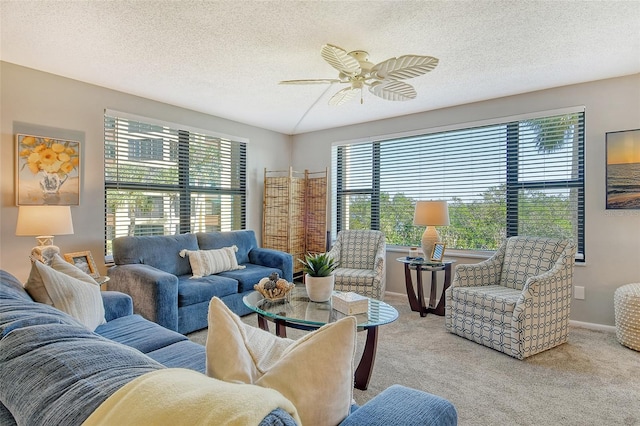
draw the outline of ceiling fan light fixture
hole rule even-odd
[[[329,101],[329,105],[336,106],[344,104],[353,98],[359,89],[361,93],[361,103],[363,103],[362,94],[364,86],[368,86],[370,93],[385,100],[396,101],[407,101],[418,97],[414,87],[401,81],[423,75],[435,69],[439,63],[439,59],[431,56],[405,55],[388,59],[375,65],[368,60],[369,56],[368,52],[361,50],[347,51],[337,46],[330,44],[324,44],[321,49],[321,56],[325,61],[339,72],[338,79],[281,80],[280,84],[298,84],[349,83],[350,87],[342,89],[332,96]]]

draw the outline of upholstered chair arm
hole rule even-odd
[[[108,269],[110,280],[108,285],[110,289],[129,294],[133,300],[134,312],[169,329],[178,331],[178,278],[174,275],[145,264],[118,265]]]
[[[280,269],[283,274],[282,278],[290,282],[293,282],[293,257],[291,254],[276,250],[263,248],[253,248],[249,253],[249,259],[250,263]]]
[[[571,245],[563,253],[551,269],[542,274],[528,278],[522,290],[522,293],[515,306],[512,318],[512,330],[519,330],[522,337],[519,341],[519,345],[511,348],[514,356],[521,359],[531,354],[539,352],[563,342],[567,339],[572,294],[572,282],[575,253],[575,246]]]
[[[478,286],[497,285],[500,281],[503,263],[506,249],[506,245],[503,245],[493,256],[486,260],[475,264],[462,264],[456,266],[454,277],[450,287],[465,287]]]
[[[328,256],[332,258],[339,264],[341,256],[340,257],[341,251],[341,241],[338,237],[335,242],[334,244],[328,253]]]
[[[379,300],[384,300],[385,293],[386,289],[386,272],[385,249],[385,245],[381,244],[376,254],[374,263],[374,267],[375,275],[373,285],[374,293],[374,297]]]
[[[340,424],[340,426],[381,425],[415,425],[454,426],[458,424],[457,411],[452,403],[441,397],[418,390],[409,388],[399,385],[393,385],[388,388],[357,409]]]
[[[102,291],[101,294],[105,311],[105,320],[108,321],[133,314],[133,303],[132,299],[129,295],[115,291]]]

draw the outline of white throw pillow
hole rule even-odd
[[[65,312],[75,318],[86,327],[92,331],[105,322],[105,311],[99,285],[94,279],[75,266],[62,259],[59,255],[54,255],[50,267],[39,261],[33,261],[30,276],[24,287],[34,300],[41,303],[49,304]]]
[[[237,246],[232,246],[219,249],[193,251],[184,249],[178,254],[182,257],[188,256],[192,271],[193,276],[190,278],[201,278],[205,276],[221,272],[239,269],[245,269],[246,267],[238,264],[235,254],[238,250]]]
[[[354,370],[353,362],[356,344],[356,321],[354,317],[346,317],[336,322],[328,324],[308,334],[296,341],[277,337],[266,331],[247,325],[218,298],[214,297],[210,302],[208,319],[209,325],[206,345],[207,363],[207,375],[224,381],[257,385],[277,390],[294,404],[304,425],[338,425],[349,413],[353,392]]]

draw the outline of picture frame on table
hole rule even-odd
[[[77,267],[81,270],[95,279],[100,277],[96,264],[94,260],[90,251],[79,251],[81,252],[65,253],[64,256],[65,260],[70,263]]]
[[[430,257],[430,260],[436,262],[442,262],[444,256],[445,248],[446,247],[445,243],[440,242],[436,242],[438,243],[435,243]]]

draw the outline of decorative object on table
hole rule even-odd
[[[283,300],[296,285],[288,282],[284,279],[280,278],[278,273],[274,272],[270,276],[261,279],[258,284],[254,285],[254,289],[260,293],[265,299],[274,300]]]
[[[65,260],[70,263],[71,263],[90,276],[95,279],[100,277],[97,267],[90,251],[83,251],[77,252],[64,254]]]
[[[417,247],[411,247],[409,251],[409,253],[408,257],[411,258],[415,258],[422,257],[420,251]]]
[[[616,333],[616,337],[620,344],[640,352],[640,283],[632,283],[621,286],[614,291],[614,310]]]
[[[368,312],[369,299],[366,297],[353,292],[336,292],[332,294],[332,308],[347,315],[355,315]]]
[[[53,245],[54,235],[69,235],[74,233],[71,211],[69,206],[19,206],[16,230],[16,236],[35,236],[39,246],[32,248],[31,255],[45,264],[49,264],[54,255],[60,253],[59,247]]]
[[[314,302],[325,302],[330,300],[333,291],[335,279],[333,272],[338,266],[334,259],[326,253],[320,253],[314,254],[308,253],[304,260],[298,259],[302,264],[305,275],[305,285],[309,299]]]
[[[79,205],[80,187],[79,183],[80,169],[80,142],[76,141],[22,134],[16,134],[16,205]]]
[[[440,237],[435,226],[448,226],[450,223],[447,202],[440,200],[430,201],[416,201],[413,224],[420,226],[427,226],[422,236],[421,242],[422,250],[425,257],[433,252],[433,246],[436,242],[440,242]]]
[[[606,209],[640,209],[640,195],[637,189],[640,185],[640,129],[623,131],[606,132]]]
[[[436,262],[441,262],[444,256],[445,249],[446,245],[443,243],[438,242],[434,244],[433,249],[430,256],[430,260]]]

